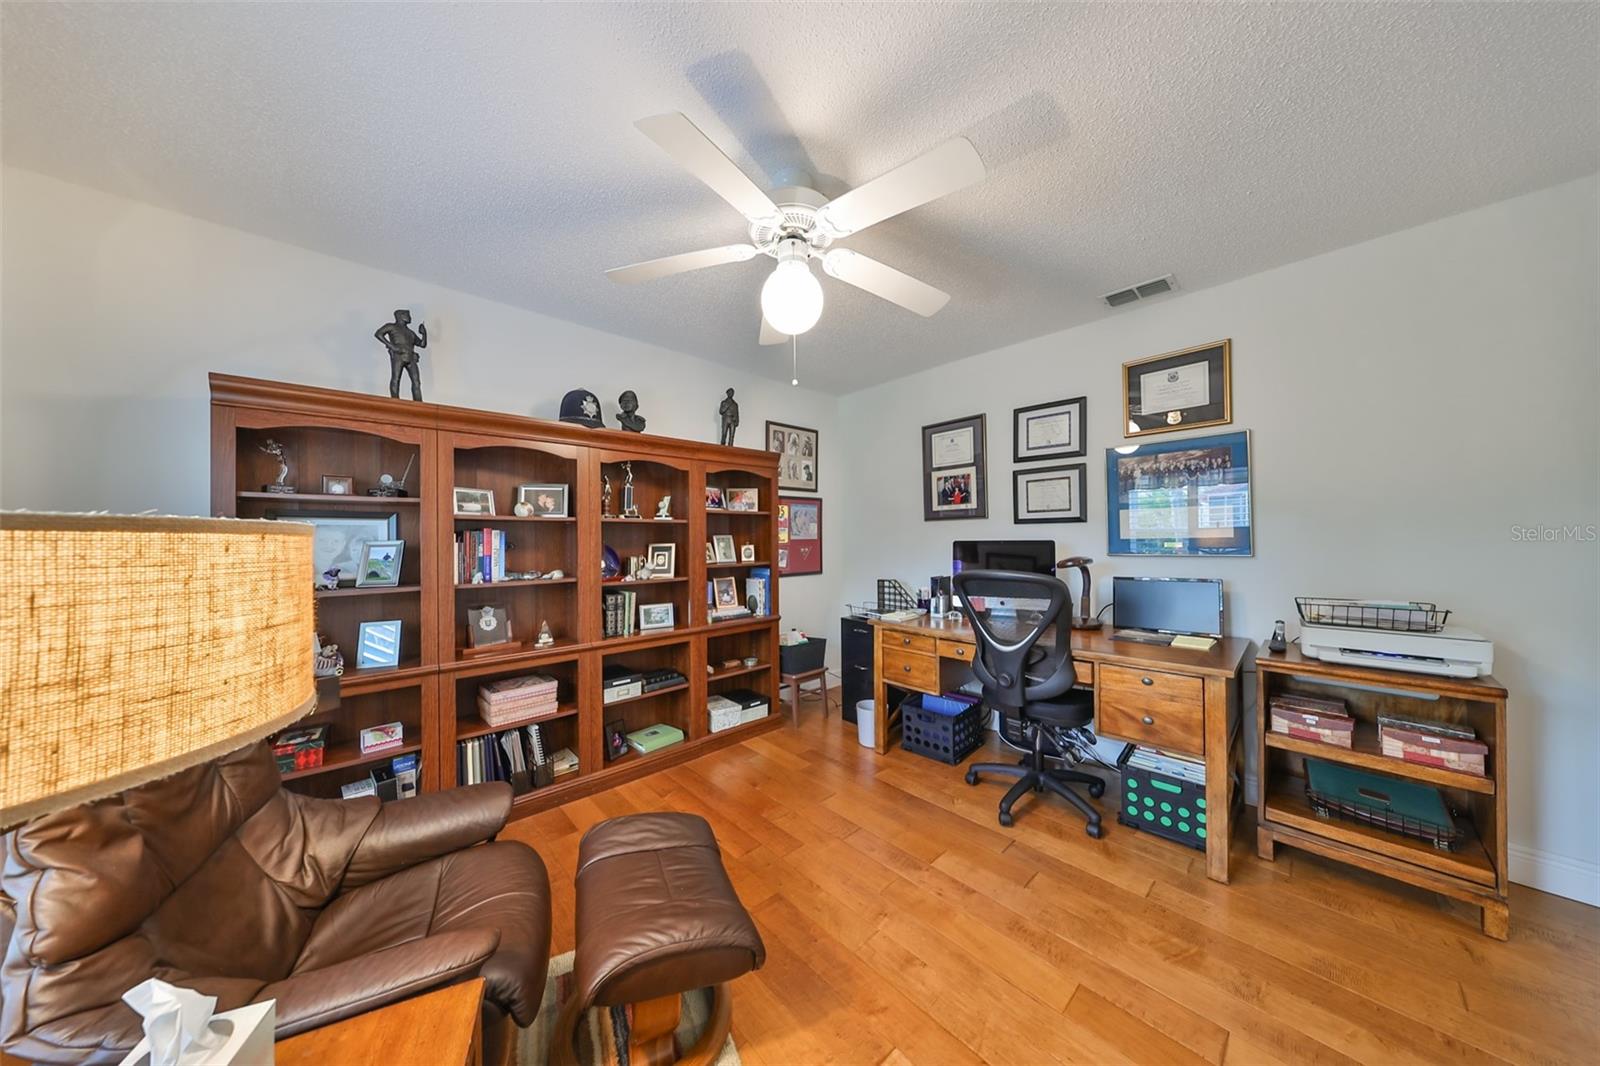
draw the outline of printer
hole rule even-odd
[[[1462,678],[1471,678],[1490,673],[1493,666],[1493,643],[1479,634],[1458,627],[1446,625],[1433,632],[1426,632],[1302,623],[1299,642],[1303,654],[1326,662]]]

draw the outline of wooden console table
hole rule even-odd
[[[1205,652],[1113,639],[1105,629],[1073,631],[1071,645],[1079,684],[1094,686],[1096,734],[1202,758],[1206,764],[1207,873],[1214,881],[1229,881],[1228,852],[1233,813],[1242,799],[1243,751],[1238,710],[1240,665],[1250,642],[1227,637]],[[931,619],[926,615],[904,623],[874,620],[875,745],[879,753],[887,752],[893,717],[886,706],[888,686],[934,695],[946,690],[943,667],[971,664],[977,640],[966,620]],[[1048,631],[1039,644],[1049,647],[1055,636]]]
[[[1255,661],[1258,672],[1256,723],[1260,794],[1257,842],[1260,856],[1271,861],[1278,843],[1297,847],[1480,906],[1483,933],[1504,941],[1509,932],[1506,779],[1506,690],[1491,677],[1463,679],[1331,664],[1302,655],[1296,643],[1281,653],[1262,652]],[[1448,806],[1457,811],[1465,837],[1453,851],[1441,850],[1424,841],[1356,822],[1319,817],[1305,798],[1305,760],[1308,756],[1439,787]],[[1375,721],[1380,713],[1468,725],[1488,747],[1485,776],[1383,756]],[[1270,698],[1287,693],[1343,699],[1356,722],[1351,749],[1293,738],[1267,729]]]

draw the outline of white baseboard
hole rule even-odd
[[[1600,865],[1514,844],[1508,844],[1510,878],[1513,882],[1594,906],[1600,906]]]

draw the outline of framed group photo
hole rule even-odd
[[[986,452],[986,415],[980,414],[922,427],[924,512],[925,521],[987,517]]]
[[[1231,339],[1123,363],[1124,436],[1132,437],[1228,424],[1232,422],[1231,403]]]
[[[1253,505],[1248,431],[1220,435],[1146,443],[1127,453],[1106,449],[1108,550],[1111,555],[1226,556],[1253,556]]]
[[[767,449],[780,455],[778,489],[813,493],[818,492],[818,432],[814,429],[767,421],[766,426]]]

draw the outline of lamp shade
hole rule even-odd
[[[0,513],[0,828],[111,794],[209,760],[266,736],[304,715],[315,706],[312,527],[299,523],[221,519]]]

